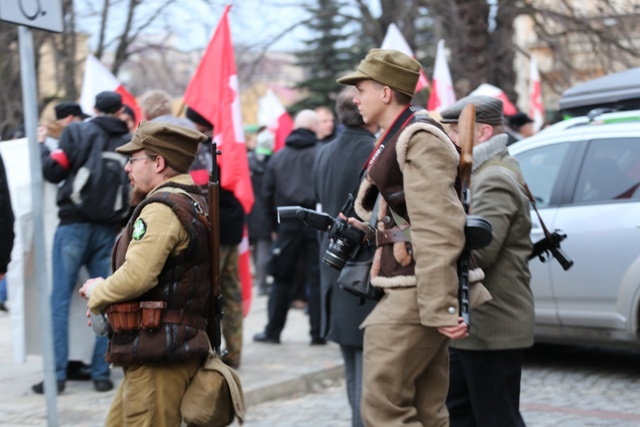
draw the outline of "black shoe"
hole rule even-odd
[[[255,335],[254,334],[253,341],[256,342],[269,343],[276,344],[280,344],[280,340],[279,337],[274,338],[267,335],[266,332],[262,332]]]
[[[76,381],[86,381],[91,380],[91,371],[90,367],[81,363],[77,364],[70,362],[67,368],[67,380]]]
[[[112,390],[114,386],[112,381],[108,379],[104,379],[106,380],[95,380],[93,381],[95,390],[99,392],[106,392]]]
[[[32,390],[37,394],[44,394],[44,381],[39,383],[32,386]],[[65,389],[65,380],[57,380],[57,390],[58,394],[62,393]]]
[[[310,345],[314,346],[317,345],[326,345],[327,343],[327,341],[326,340],[322,338],[316,337],[317,338],[312,338]]]
[[[0,302],[0,311],[8,312],[8,308],[6,307],[5,302]]]

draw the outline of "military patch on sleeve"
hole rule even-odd
[[[146,224],[142,218],[138,218],[135,222],[133,226],[133,230],[132,237],[135,240],[139,240],[143,238],[143,237],[146,233]]]

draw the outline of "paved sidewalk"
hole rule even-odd
[[[325,346],[310,346],[308,317],[300,310],[290,309],[286,327],[281,337],[282,345],[252,343],[253,334],[263,330],[266,323],[266,297],[255,297],[249,315],[245,319],[243,360],[239,372],[244,390],[248,412],[253,405],[275,399],[285,398],[313,391],[324,384],[329,384],[343,375],[342,359],[337,345],[329,343]],[[25,364],[13,364],[9,315],[0,312],[0,425],[16,427],[47,425],[46,402],[44,396],[33,394],[30,386],[42,380],[42,357],[30,356]],[[92,382],[68,381],[64,392],[57,398],[58,421],[60,426],[83,427],[102,426],[115,392],[99,393],[94,391]],[[117,388],[122,378],[122,370],[117,369],[111,374]]]

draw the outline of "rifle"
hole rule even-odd
[[[533,245],[532,253],[528,259],[532,259],[537,256],[544,263],[550,254],[561,264],[562,268],[566,271],[573,265],[573,261],[564,253],[560,247],[560,242],[566,238],[566,234],[559,230],[556,230],[552,233],[550,233]]]
[[[460,186],[460,190],[459,197],[463,205],[465,214],[469,214],[471,193],[470,192],[474,142],[476,109],[474,104],[467,104],[461,113],[458,121],[460,140],[460,149],[461,149],[459,170]],[[458,263],[459,290],[458,294],[460,314],[466,324],[470,327],[469,278],[469,264],[471,255],[471,251],[466,243],[463,251],[459,258]],[[467,228],[465,223],[465,238]]]
[[[207,326],[207,334],[214,350],[217,355],[221,356],[221,322],[223,315],[221,289],[220,285],[219,244],[220,229],[219,206],[219,181],[217,165],[217,155],[222,154],[217,149],[217,144],[212,142],[211,147],[212,165],[208,185],[208,196],[209,220],[211,224],[209,239],[210,249],[210,270],[212,294]]]
[[[471,178],[473,158],[473,150],[475,134],[475,104],[468,104],[462,111],[458,121],[461,153],[459,171],[460,189],[459,196],[466,214],[465,232],[465,245],[458,261],[459,290],[458,295],[461,316],[470,329],[469,276],[469,270],[471,259],[471,251],[487,246],[492,240],[492,228],[490,223],[484,218],[470,214],[471,196]]]

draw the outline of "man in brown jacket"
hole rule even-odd
[[[490,221],[493,229],[493,239],[490,245],[474,252],[474,258],[485,273],[484,284],[492,296],[492,300],[471,310],[472,327],[468,339],[452,343],[450,351],[450,387],[447,403],[453,427],[525,426],[519,411],[520,384],[522,365],[522,350],[533,345],[533,327],[534,319],[533,298],[529,283],[528,257],[532,249],[529,233],[531,228],[530,206],[523,184],[522,174],[516,159],[509,155],[507,148],[508,136],[503,130],[503,101],[487,96],[468,96],[441,112],[443,123],[450,123],[449,133],[454,142],[458,141],[458,118],[463,108],[470,103],[476,105],[475,144],[473,154],[471,212]]]
[[[115,273],[107,278],[89,279],[80,290],[81,295],[87,298],[89,310],[95,314],[106,312],[113,331],[109,336],[109,346],[106,357],[107,362],[123,367],[124,378],[116,394],[105,424],[109,427],[138,425],[166,427],[179,427],[181,423],[180,405],[187,386],[211,348],[205,331],[211,293],[208,227],[201,214],[208,211],[200,186],[196,185],[188,173],[199,144],[209,139],[200,132],[169,123],[143,121],[130,142],[118,148],[118,152],[130,155],[125,169],[131,182],[131,204],[136,207],[125,229],[117,240],[112,256]],[[145,310],[156,310],[158,322],[145,324]]]
[[[356,199],[356,212],[367,224],[372,215],[377,215],[376,229],[368,233],[378,246],[371,272],[372,284],[383,289],[385,295],[364,322],[364,351],[362,416],[366,426],[448,426],[448,416],[445,402],[448,386],[448,338],[460,338],[466,335],[467,327],[460,319],[457,295],[458,280],[456,264],[464,244],[465,214],[454,187],[459,159],[457,150],[440,125],[428,117],[417,117],[410,105],[419,75],[420,64],[405,54],[392,50],[372,49],[354,72],[339,79],[339,83],[354,85],[358,91],[354,100],[366,124],[378,124],[384,131],[366,165],[366,175]],[[378,210],[373,210],[379,195]]]

